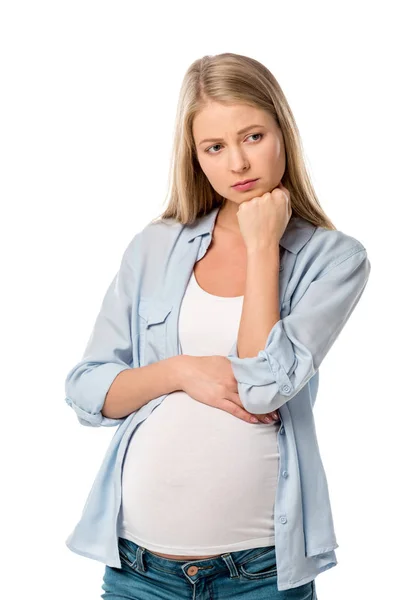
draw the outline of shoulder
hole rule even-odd
[[[163,252],[167,250],[179,235],[183,228],[182,224],[171,218],[167,219],[158,219],[147,224],[140,233],[142,248],[148,252]]]
[[[363,243],[355,237],[341,230],[332,230],[319,226],[314,225],[302,218],[296,217],[303,226],[312,232],[307,243],[303,246],[298,254],[298,262],[303,266],[313,264],[313,271],[318,270],[320,274],[334,267],[357,253],[361,253],[363,257],[367,257],[367,251]]]
[[[183,225],[173,219],[158,219],[160,220],[150,222],[140,231],[136,233],[127,246],[124,252],[124,260],[134,269],[139,269],[143,262],[147,261],[153,257],[161,257],[166,255],[173,242],[179,235],[182,230]]]

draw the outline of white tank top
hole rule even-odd
[[[122,517],[118,535],[148,549],[165,554],[203,556],[274,545],[274,504],[279,465],[279,451],[277,438],[280,422],[269,424],[250,424],[224,411],[199,402],[181,390],[169,394],[163,401],[135,431],[127,448],[122,473]],[[243,297],[220,297],[207,293],[199,286],[193,271],[182,302],[179,318],[179,336],[183,353],[197,356],[216,355],[227,356],[237,336],[240,323]]]

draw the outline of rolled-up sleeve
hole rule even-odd
[[[296,395],[315,373],[351,315],[361,297],[369,277],[371,266],[365,248],[357,248],[343,260],[324,270],[310,283],[302,297],[292,309],[289,315],[278,321],[271,329],[264,348],[254,357],[239,358],[237,354],[237,343],[234,348],[234,352],[228,355],[238,386],[238,393],[243,406],[249,413],[262,414],[275,410]]]
[[[115,419],[103,416],[101,411],[103,407],[106,395],[112,383],[118,374],[133,366],[131,321],[134,274],[128,260],[126,248],[118,272],[114,277],[106,292],[85,350],[82,359],[68,372],[65,382],[65,402],[73,408],[81,424],[87,426],[116,426],[123,422],[126,417]]]

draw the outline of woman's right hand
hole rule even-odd
[[[251,418],[255,416],[258,422],[267,423],[273,423],[280,419],[278,410],[264,415],[260,414],[254,415],[245,410],[242,404],[238,393],[237,382],[234,376],[231,364],[228,358],[220,355],[204,356],[179,355],[179,374],[181,389],[194,399],[205,404],[225,411],[247,422],[252,423]]]

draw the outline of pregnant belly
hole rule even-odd
[[[279,459],[277,443],[277,431],[279,424],[251,424],[223,411],[198,402],[179,391],[169,395],[140,425],[129,442],[124,460],[122,475],[122,537],[126,535],[153,554],[171,560],[197,560],[220,556],[224,546],[238,545],[266,537],[266,544],[273,533],[273,511]]]

